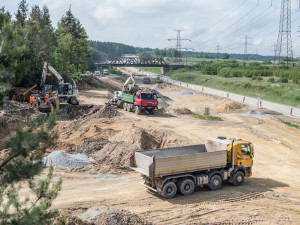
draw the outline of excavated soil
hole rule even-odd
[[[189,142],[187,138],[182,137],[170,131],[164,130],[143,129],[134,125],[132,125],[126,129],[121,131],[109,139],[109,143],[108,143],[99,151],[98,151],[91,155],[94,159],[103,162],[114,164],[121,166],[129,166],[129,160],[131,155],[133,154],[134,150],[142,150],[160,148],[173,147],[187,144]]]
[[[173,113],[176,115],[189,115],[194,114],[190,109],[183,107],[179,108],[177,108],[173,109]]]
[[[123,225],[127,224],[134,225],[149,225],[153,224],[140,217],[134,213],[131,212],[126,210],[116,208],[112,208],[104,206],[101,206],[97,207],[93,207],[89,209],[79,217],[84,221],[90,222],[96,225]]]
[[[242,110],[248,107],[247,106],[247,105],[236,102],[233,102],[227,99],[224,99],[220,101],[215,105],[217,106],[213,108],[213,112],[226,112],[238,110]]]
[[[0,150],[4,148],[6,142],[13,132],[14,132],[20,127],[25,127],[27,124],[27,120],[30,116],[35,115],[36,115],[40,112],[35,108],[31,107],[29,104],[16,102],[17,101],[7,101],[4,105],[4,113],[0,115]]]
[[[60,107],[59,120],[71,120],[78,119],[85,114],[87,114],[92,110],[93,106],[94,105],[75,105],[65,104],[61,104]]]

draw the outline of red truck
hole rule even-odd
[[[137,114],[143,113],[144,112],[148,110],[149,114],[154,114],[155,109],[157,109],[158,104],[157,95],[156,93],[150,92],[136,91],[138,92],[136,92],[132,94],[128,94],[122,93],[122,95],[121,100],[123,105],[123,109],[127,111],[133,111]]]

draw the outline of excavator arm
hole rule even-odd
[[[49,63],[45,62],[44,63],[42,75],[41,82],[41,86],[45,86],[44,85],[46,81],[46,78],[48,70],[57,78],[59,84],[60,84],[64,83],[64,79],[63,78]]]

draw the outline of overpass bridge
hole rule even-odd
[[[160,58],[142,59],[135,57],[118,57],[113,60],[100,63],[94,63],[98,66],[102,68],[121,67],[160,67],[162,68],[162,72],[163,74],[171,70],[179,69],[184,67],[184,65],[178,64],[167,64],[163,58]]]

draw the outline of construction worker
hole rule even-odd
[[[38,106],[40,106],[41,100],[40,96],[39,94],[37,99],[38,103]]]
[[[34,96],[30,95],[30,103],[31,107],[33,103],[33,97]]]
[[[35,108],[37,105],[37,97],[36,94],[33,98],[33,104]]]
[[[47,101],[49,97],[49,93],[47,92],[46,91],[45,99],[45,103],[48,104]]]

